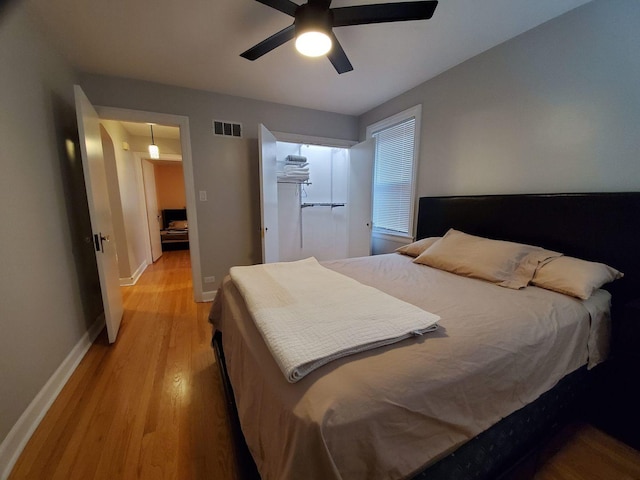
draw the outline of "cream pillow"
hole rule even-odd
[[[612,281],[623,277],[622,273],[613,268],[601,263],[587,261],[572,257],[563,256],[555,259],[543,265],[537,270],[532,280],[532,284],[539,287],[579,298],[584,300],[588,299],[595,290]]]
[[[416,258],[413,262],[422,264],[461,275],[490,281],[504,287],[519,289],[528,285],[540,263],[562,254],[537,247],[511,242],[487,239],[450,229],[442,239],[436,242]]]
[[[186,229],[188,228],[188,224],[186,220],[174,220],[176,221],[171,221],[168,226],[169,229],[174,229],[181,230]]]
[[[395,250],[396,252],[413,257],[418,257],[418,256],[442,237],[429,237],[422,239],[406,245],[400,247]]]

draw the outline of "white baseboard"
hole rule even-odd
[[[38,393],[23,413],[0,445],[0,479],[6,480],[25,446],[46,413],[94,341],[105,325],[104,314],[101,314],[74,347]]]
[[[202,292],[201,302],[208,302],[213,301],[217,292],[217,290],[212,290],[214,291],[206,291]]]
[[[119,279],[120,283],[120,286],[130,286],[135,285],[138,280],[142,274],[149,264],[146,258],[143,262],[134,273],[131,277],[125,277]]]

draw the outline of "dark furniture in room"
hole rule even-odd
[[[537,245],[569,255],[610,265],[624,273],[625,277],[603,287],[612,294],[612,341],[610,359],[590,372],[588,394],[581,399],[582,414],[593,424],[630,445],[640,450],[640,416],[637,411],[640,400],[636,381],[640,376],[640,248],[640,193],[636,192],[614,193],[425,197],[420,199],[417,238],[444,234],[448,228],[455,228],[476,235]]]
[[[481,236],[535,245],[587,260],[605,263],[625,273],[625,278],[604,287],[612,293],[612,348],[610,359],[590,372],[583,367],[566,377],[537,400],[512,414],[468,442],[451,454],[416,475],[415,479],[493,479],[530,478],[534,471],[540,445],[570,419],[579,414],[610,433],[637,447],[639,429],[636,404],[629,401],[629,384],[638,378],[638,335],[640,284],[640,217],[640,193],[597,193],[589,194],[509,195],[437,197],[420,198],[417,239],[442,235],[450,228]],[[240,462],[248,478],[258,477],[239,427],[232,386],[227,373],[221,333],[216,331],[212,341],[221,371]]]
[[[181,209],[162,209],[162,217],[163,227],[161,231],[161,239],[162,251],[181,250],[189,250],[189,237],[188,226],[186,225],[187,219],[186,207]]]

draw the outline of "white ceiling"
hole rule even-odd
[[[150,123],[143,123],[120,121],[121,124],[130,135],[137,136],[151,136]],[[166,126],[157,124],[153,124],[153,131],[155,139],[156,138],[180,139],[180,131],[178,127]]]
[[[311,59],[298,54],[291,41],[253,62],[240,57],[240,53],[292,23],[292,18],[253,0],[28,0],[30,8],[70,62],[83,71],[150,81],[353,115],[358,115],[403,92],[484,51],[588,1],[580,0],[441,0],[431,20],[335,28],[335,33],[353,64],[355,70],[339,76],[326,58]],[[333,7],[383,2],[379,0],[333,0]]]

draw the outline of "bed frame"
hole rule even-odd
[[[583,194],[504,195],[423,197],[419,200],[417,239],[442,235],[450,228],[485,237],[531,244],[588,260],[603,262],[624,272],[626,276],[607,287],[612,294],[613,339],[612,357],[616,356],[616,345],[620,340],[616,323],[626,303],[640,296],[640,193],[589,193]],[[477,479],[486,480],[531,478],[535,469],[541,445],[577,414],[583,413],[585,392],[598,377],[597,368],[590,372],[583,368],[564,378],[558,385],[535,401],[502,420],[429,468],[415,475],[413,479],[434,480]],[[223,379],[239,465],[243,478],[259,478],[258,474],[241,432],[231,384],[227,374],[221,333],[216,331],[212,340]]]
[[[189,240],[188,233],[180,234],[169,234],[161,232],[161,239],[162,251],[181,250],[185,250],[189,249]],[[187,215],[186,208],[182,208],[180,209],[162,209],[162,215],[163,231],[169,229],[169,226],[172,221],[180,221],[187,220]]]
[[[187,220],[187,215],[186,208],[179,209],[163,209],[162,212],[163,225],[163,229],[168,229],[169,225],[172,221],[176,221]]]

